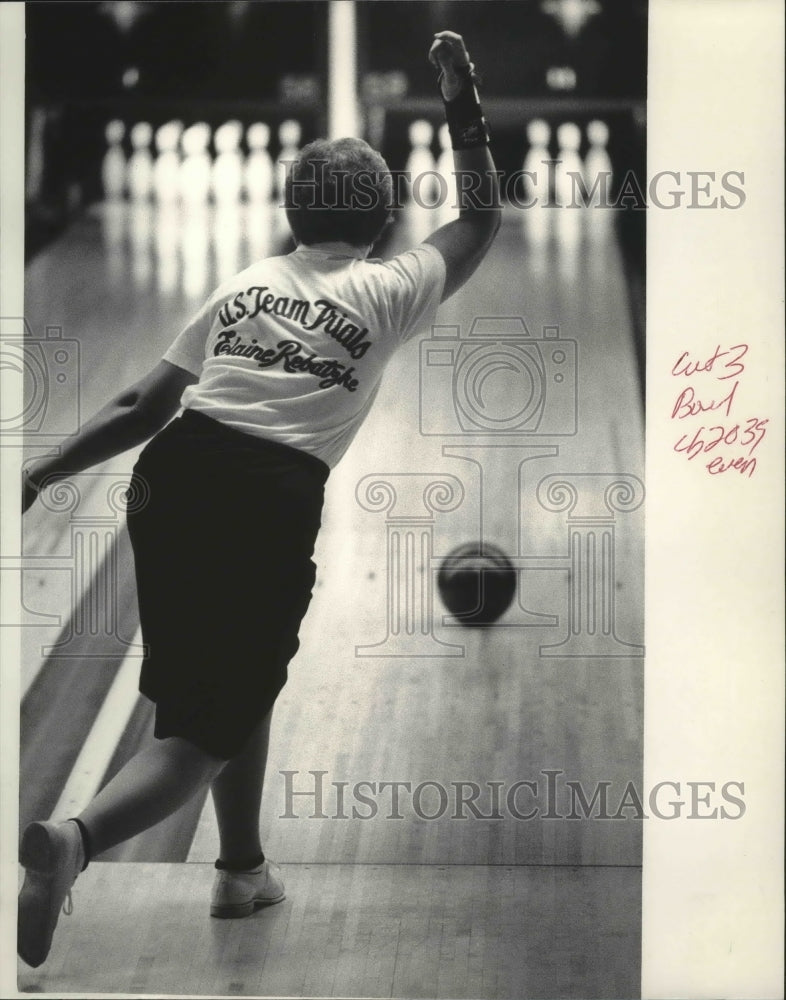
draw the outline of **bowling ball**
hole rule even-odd
[[[446,608],[463,624],[476,627],[489,625],[496,621],[509,607],[516,590],[516,573],[509,559],[501,549],[489,543],[471,542],[456,547],[445,557],[438,572],[437,583],[440,596]]]

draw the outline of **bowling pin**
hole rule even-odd
[[[145,201],[149,199],[152,193],[153,175],[153,159],[150,147],[153,136],[152,126],[146,122],[139,122],[134,125],[130,133],[130,138],[133,150],[128,162],[127,179],[128,190],[132,199],[136,201]]]
[[[217,204],[236,204],[242,199],[244,159],[240,147],[243,134],[243,127],[239,121],[231,120],[217,128],[214,137],[214,143],[217,155],[212,167],[212,193]]]
[[[211,134],[210,125],[199,121],[184,131],[181,138],[183,157],[179,170],[179,187],[182,201],[191,205],[203,205],[208,203],[210,197],[212,160],[208,150]]]
[[[272,197],[273,179],[273,163],[268,150],[268,146],[270,138],[270,129],[266,124],[259,122],[250,126],[246,135],[247,142],[250,152],[245,164],[244,177],[244,185],[249,201],[253,203],[268,203]]]
[[[276,195],[280,206],[284,205],[284,196],[287,173],[290,164],[297,158],[301,139],[301,127],[297,121],[289,119],[281,123],[278,134],[280,145],[280,151],[277,162],[276,183]]]
[[[584,166],[584,179],[587,190],[592,191],[595,184],[598,183],[598,190],[593,193],[590,203],[592,207],[609,207],[611,196],[612,172],[612,164],[606,147],[609,137],[609,129],[605,122],[598,120],[593,120],[587,126],[587,137],[590,143]]]
[[[575,123],[567,122],[560,125],[557,130],[557,137],[559,148],[555,173],[555,199],[558,205],[565,207],[582,205],[579,182],[571,174],[583,180],[584,168],[579,152],[581,141],[581,131]]]
[[[111,201],[122,199],[125,192],[127,163],[122,147],[122,143],[125,133],[125,126],[122,121],[115,119],[108,123],[105,130],[105,134],[108,145],[102,164],[102,180],[105,199]]]
[[[549,201],[550,187],[549,183],[550,173],[550,167],[546,162],[550,157],[549,149],[550,131],[549,125],[541,119],[533,119],[528,125],[526,130],[529,147],[522,166],[525,203],[540,206],[544,205]],[[535,208],[529,208],[525,211],[533,212]]]
[[[433,128],[429,121],[418,119],[409,126],[409,140],[412,147],[407,161],[406,168],[412,198],[418,203],[419,207],[434,207],[439,194],[439,185],[436,179],[437,164],[431,152],[430,146],[433,136]]]
[[[552,204],[550,183],[552,167],[546,162],[550,159],[549,143],[550,139],[550,128],[547,122],[541,119],[532,119],[526,129],[528,148],[522,166],[522,189],[516,189],[516,199],[523,199],[519,204],[525,237],[531,249],[529,264],[539,275],[545,268],[545,247],[548,242],[552,221],[552,209],[545,206]]]
[[[171,121],[157,128],[155,135],[155,143],[158,154],[153,165],[153,186],[156,198],[159,204],[171,205],[178,201],[180,194],[179,174],[180,168],[179,142],[183,129],[182,123],[178,121]]]

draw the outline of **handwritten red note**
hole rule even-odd
[[[700,457],[708,473],[714,475],[733,470],[750,478],[755,472],[757,460],[753,453],[764,438],[768,421],[757,416],[747,416],[738,420],[735,411],[736,396],[745,370],[744,360],[749,350],[747,343],[722,348],[720,344],[708,358],[692,358],[689,351],[683,352],[672,367],[671,375],[684,383],[675,400],[670,417],[686,428],[674,445],[674,451],[684,454],[690,462]]]

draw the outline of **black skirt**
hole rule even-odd
[[[311,558],[320,523],[328,465],[304,452],[243,433],[188,409],[148,442],[134,468],[134,487],[127,520],[134,555],[142,638],[147,647],[141,670],[140,691],[156,703],[155,737],[181,736],[213,755],[227,760],[239,753],[287,681],[287,665],[299,648],[298,630],[311,598],[316,566]]]

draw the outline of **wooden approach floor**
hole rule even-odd
[[[52,954],[41,970],[20,972],[21,991],[84,995],[88,993],[281,997],[558,998],[632,997],[638,994],[640,872],[631,868],[447,865],[287,865],[283,869],[288,899],[242,920],[219,920],[209,917],[207,904],[213,873],[212,865],[125,863],[92,865],[74,888],[74,915],[62,918]]]
[[[85,992],[265,996],[626,997],[639,995],[641,828],[633,809],[618,810],[627,785],[642,781],[643,496],[632,497],[643,474],[643,430],[625,282],[615,234],[577,218],[578,229],[531,232],[512,211],[478,274],[438,312],[437,322],[468,334],[476,317],[504,324],[520,316],[536,340],[546,325],[577,345],[577,426],[571,435],[474,436],[458,429],[450,384],[433,387],[415,340],[393,358],[371,416],[329,481],[315,592],[288,683],[276,707],[262,823],[266,852],[283,866],[289,898],[246,921],[211,922],[206,909],[217,839],[211,801],[202,799],[93,864],[77,886],[74,916],[63,919],[50,960],[37,972],[19,964],[20,989],[59,995]],[[139,623],[124,519],[107,509],[106,485],[127,478],[136,455],[128,452],[76,481],[82,495],[78,513],[33,508],[25,520],[20,821],[73,814],[149,735],[151,707],[134,690]],[[82,418],[152,367],[218,278],[279,247],[282,234],[213,220],[209,247],[199,226],[179,234],[173,221],[97,207],[27,267],[27,318],[38,337],[53,322],[80,345]],[[458,543],[483,537],[517,559],[518,596],[494,629],[456,628],[433,591],[438,560]],[[584,592],[603,533],[615,546],[605,562],[604,614],[612,616],[614,641],[603,647]],[[432,547],[413,550],[406,592],[396,589],[388,542],[402,526]],[[580,781],[588,798],[605,782],[612,821],[568,816],[572,810],[568,781]],[[391,481],[401,505],[396,512],[369,509],[368,479]],[[420,516],[424,488],[446,480],[460,501]],[[110,540],[91,572],[74,562],[75,537]],[[408,217],[395,232],[389,253],[423,238],[431,223]],[[564,647],[573,598],[581,612],[582,644]],[[567,479],[581,501],[569,512],[547,485]],[[575,532],[586,539],[589,562],[570,563]],[[50,401],[56,427],[70,419],[64,397]],[[516,818],[504,798],[513,785],[525,781],[512,805],[532,818]],[[315,775],[321,771],[324,810],[318,816],[313,795]],[[455,802],[478,786],[477,813]],[[390,631],[395,608],[417,627]],[[111,630],[100,612],[107,592],[114,602]],[[622,478],[634,492],[610,497],[609,484]],[[502,789],[500,816],[490,816],[492,788]],[[42,648],[71,632],[68,646],[54,652]],[[558,428],[566,400],[545,415]],[[388,782],[402,782],[398,814]],[[426,630],[427,648],[413,646],[413,635]],[[517,391],[498,373],[497,391]],[[451,800],[440,812],[440,788]]]

